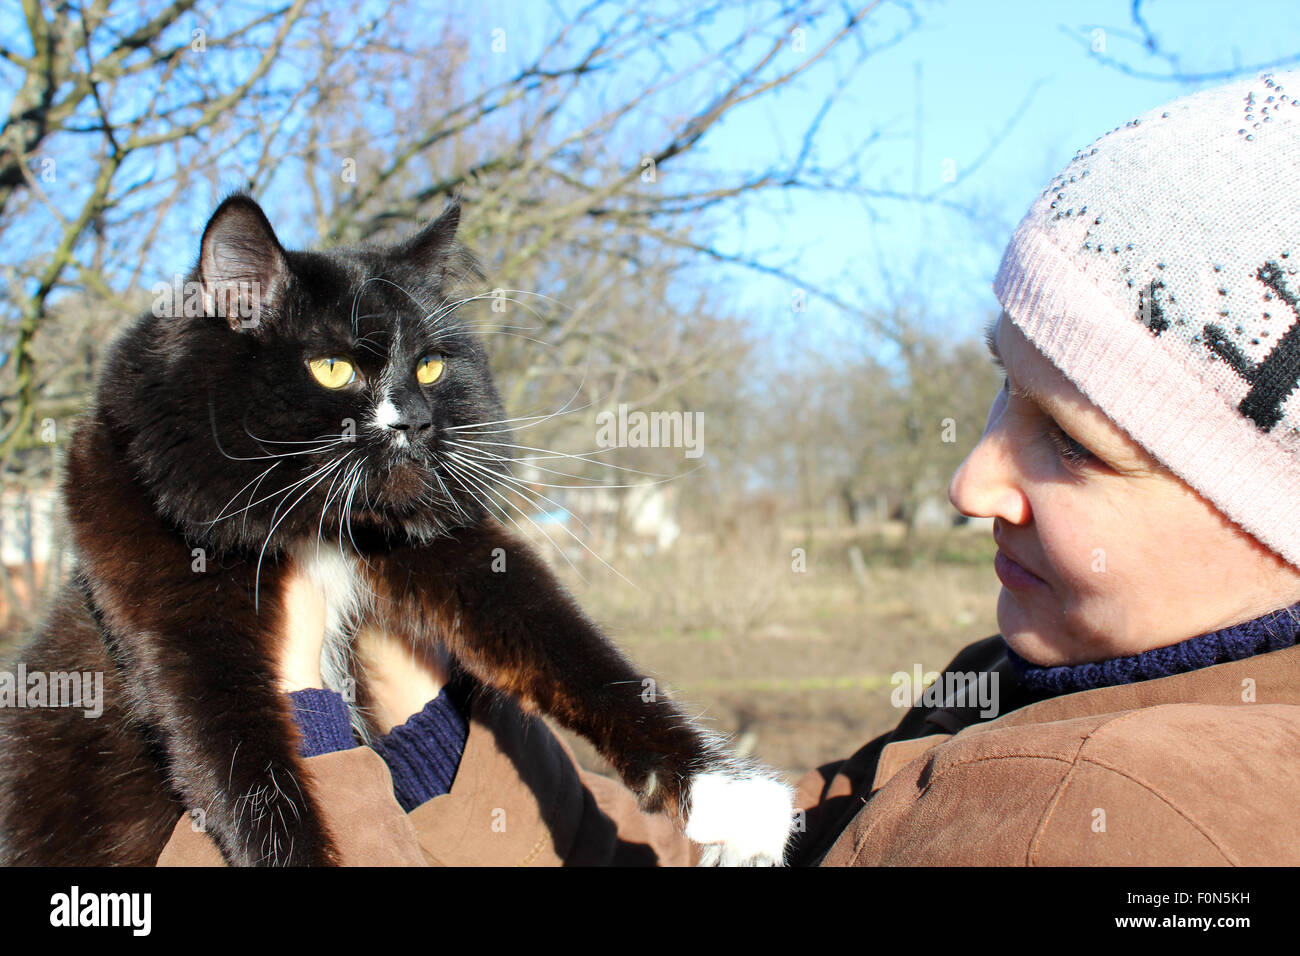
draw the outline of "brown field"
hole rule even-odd
[[[821,545],[808,549],[807,572],[792,572],[790,550],[798,543],[742,540],[726,548],[678,548],[665,556],[611,561],[641,589],[640,593],[607,573],[569,582],[584,606],[641,668],[664,682],[669,692],[716,731],[734,735],[741,748],[793,775],[830,760],[845,757],[898,721],[902,712],[892,705],[890,676],[898,671],[938,670],[964,645],[997,632],[996,599],[1000,585],[992,570],[993,541],[988,533],[956,529],[921,542],[917,559],[905,563],[887,538],[861,542],[868,566],[861,584],[846,559],[847,542],[819,532]],[[602,771],[607,767],[587,743],[564,734],[585,767]]]

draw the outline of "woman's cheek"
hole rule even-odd
[[[1076,496],[1059,492],[1045,497],[1035,517],[1039,532],[1040,544],[1048,565],[1043,571],[1052,585],[1068,593],[1060,595],[1064,599],[1071,593],[1089,593],[1104,590],[1109,557],[1102,536],[1097,534],[1089,520],[1090,516],[1084,503],[1076,500]]]

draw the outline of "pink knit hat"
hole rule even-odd
[[[1156,458],[1255,538],[1300,568],[1300,305],[1300,98],[1300,72],[1274,74],[1189,95],[1119,126],[1079,153],[1034,203],[1013,234],[992,288],[1011,320],[1090,400]]]

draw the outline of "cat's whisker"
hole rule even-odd
[[[565,414],[575,414],[595,404],[594,400],[582,406],[570,409],[571,405],[581,394],[590,370],[590,356],[588,356],[588,362],[583,371],[583,375],[573,393],[560,408],[553,412],[539,416],[523,416],[518,419],[508,419],[492,422],[469,423],[462,426],[451,426],[449,430],[456,431],[471,431],[477,435],[511,432],[522,428],[533,427]],[[485,425],[501,424],[516,420],[526,420],[537,419],[529,424],[518,426],[518,428],[494,429],[485,429]]]
[[[511,522],[520,533],[524,534],[522,527],[517,524],[503,505],[494,499],[490,494],[486,500],[471,488],[466,487],[466,481],[472,480],[465,470],[457,467],[453,462],[444,460],[443,464],[452,478],[482,507],[490,514]],[[475,481],[476,486],[487,493],[491,491],[482,484]]]
[[[381,360],[386,359],[387,355],[386,350],[367,341],[372,337],[378,334],[383,330],[377,329],[357,339],[357,345],[363,347],[377,355]],[[373,316],[364,316],[368,318]]]
[[[528,295],[547,300],[563,308],[572,308],[559,300],[540,293],[525,290],[500,288],[467,297],[447,305],[426,315],[424,321],[436,323],[444,317],[464,305],[474,301],[490,298],[514,302],[529,311],[540,319],[544,318],[540,314],[526,304],[502,293],[510,293],[522,295]]]
[[[264,439],[252,434],[245,425],[244,431],[247,435],[262,444],[301,445],[310,444],[314,445],[322,442],[338,440],[344,437],[341,433],[337,435],[326,435],[310,440],[282,440]]]
[[[489,515],[509,523],[514,526],[521,536],[527,537],[522,528],[500,504],[490,499],[486,500],[469,485],[470,479],[453,465],[447,464],[449,475],[460,487],[467,494]]]
[[[444,499],[452,505],[458,513],[468,522],[472,522],[472,518],[464,509],[456,498],[451,493],[444,481],[435,464],[432,473],[438,484],[442,492]]]
[[[431,472],[432,476],[438,482],[436,487],[427,475],[422,474],[418,476],[424,489],[417,497],[417,502],[425,506],[431,511],[435,511],[444,505],[449,506],[461,511],[456,501],[450,497],[441,476],[436,472],[436,465]],[[431,519],[441,533],[446,530],[446,525],[443,519],[435,514]],[[472,524],[472,519],[467,518]]]
[[[498,420],[449,426],[445,426],[444,430],[458,432],[464,430],[474,429],[494,425],[525,421],[543,420],[550,417],[550,415],[528,415]],[[503,431],[510,431],[514,429],[503,429]]]
[[[502,496],[499,492],[495,494],[502,502],[511,506],[541,534],[585,584],[590,584],[587,579],[549,535],[520,507]],[[462,479],[472,482],[485,492],[490,498],[493,494],[493,490],[468,474],[449,464],[449,468]],[[525,531],[506,513],[506,516],[521,534],[526,537]]]
[[[537,332],[544,331],[545,326],[527,325],[501,325],[490,328],[478,326],[473,327],[472,331],[477,332],[496,330],[505,330],[528,331]],[[466,325],[449,326],[448,328],[453,331],[471,331],[470,327]],[[437,337],[441,337],[446,332],[439,332]]]
[[[356,554],[369,566],[369,562],[365,560],[353,537],[351,525],[351,515],[352,503],[358,486],[363,476],[368,479],[368,475],[364,469],[364,465],[368,462],[369,456],[361,460],[359,468],[353,474],[349,491],[346,499],[345,514],[345,522],[349,539]]]
[[[321,515],[318,523],[317,544],[317,552],[318,560],[323,534],[323,522],[333,496],[335,486],[340,476],[344,473],[345,469],[341,469],[336,471],[327,490],[327,494],[321,509]],[[344,461],[354,453],[350,451],[343,457],[342,461]]]
[[[280,459],[325,452],[346,442],[339,440],[308,449],[256,456],[232,456],[219,447],[221,454],[229,460],[238,461],[250,461]]]
[[[447,439],[447,443],[468,444],[482,449],[501,448],[511,448],[547,453],[536,457],[510,458],[506,456],[496,456],[507,461],[525,461],[544,460],[556,458],[567,458],[596,464],[619,471],[659,479],[671,480],[678,477],[683,477],[704,466],[701,465],[680,475],[672,476],[646,472],[613,463],[596,460],[590,457],[616,450],[612,448],[601,449],[580,453],[566,453],[555,450],[498,441],[482,441],[463,437],[459,439]]]
[[[499,420],[469,423],[457,425],[445,426],[444,430],[458,433],[466,431],[476,435],[502,433],[507,433],[530,427],[566,414],[575,414],[593,406],[594,401],[566,412],[564,407],[555,412],[544,414],[521,416]],[[529,422],[530,424],[516,426],[512,428],[489,429],[489,426],[514,423],[515,422]]]
[[[252,501],[242,509],[229,515],[225,515],[224,518],[216,519],[208,524],[213,524],[217,520],[223,520],[242,514],[246,516],[249,510],[259,504],[283,494],[287,497],[287,495],[320,472],[314,471],[282,488],[278,489],[259,499]],[[253,492],[256,493],[256,487]],[[322,467],[329,467],[327,465]]]
[[[411,292],[404,287],[382,276],[370,276],[361,283],[354,298],[353,321],[354,319],[354,325],[358,318],[356,314],[356,307],[359,301],[359,297],[365,286],[371,282],[381,282],[391,286],[404,294],[416,305],[422,309],[425,309],[425,303],[420,302]]]
[[[565,552],[545,530],[518,504],[505,496],[504,492],[511,492],[532,507],[539,507],[538,503],[523,490],[507,485],[494,489],[490,482],[485,480],[489,493],[494,493],[501,502],[512,507],[540,533],[584,583],[590,583],[584,574],[574,565]],[[566,525],[560,523],[559,527],[584,549],[609,570],[626,583],[639,591],[640,587],[627,578],[600,556]],[[542,495],[534,493],[572,516],[585,531],[591,534],[591,529],[578,517]],[[472,468],[471,463],[462,459],[461,463]]]
[[[514,463],[522,463],[569,458],[573,458],[612,469],[655,478],[662,478],[673,477],[640,471],[629,467],[599,460],[592,456],[603,454],[616,449],[601,449],[585,453],[564,453],[556,451],[549,454],[544,454],[512,457],[486,452],[484,448],[474,449],[483,454],[487,454],[499,460]],[[550,470],[538,466],[539,470]],[[483,443],[488,446],[494,443]]]
[[[244,491],[262,480],[266,475],[279,466],[280,462],[275,462],[265,470],[261,474],[250,480],[235,493],[219,512],[217,517],[207,522],[203,522],[208,526],[214,524],[223,518],[226,510]]]
[[[498,443],[468,443],[464,440],[445,439],[447,444],[456,446],[464,454],[504,464],[525,463],[547,460],[569,458],[600,465],[605,468],[660,480],[638,483],[644,485],[659,484],[689,475],[703,465],[677,475],[662,475],[640,471],[613,463],[600,461],[581,455],[575,455],[558,452],[542,455],[514,457],[498,454],[487,449]],[[536,470],[584,481],[600,481],[584,475],[561,471],[538,465],[530,465]],[[603,485],[603,487],[634,487],[638,485]],[[602,449],[586,455],[600,454],[613,449]],[[602,487],[602,485],[592,485],[589,487]]]
[[[483,293],[479,293],[476,297],[490,296],[500,293],[507,293],[532,296],[536,298],[543,299],[565,309],[573,309],[561,300],[554,297],[531,290],[527,290],[507,288],[499,288]],[[472,299],[462,300],[462,305],[464,301],[472,301]]]
[[[499,328],[495,329],[473,329],[473,334],[479,335],[490,334],[499,334],[519,338],[546,347],[554,347],[554,344],[518,332],[508,331]],[[431,345],[436,345],[441,339],[453,337],[466,331],[459,328],[451,328],[434,337],[431,341]]]
[[[523,416],[501,420],[469,423],[447,427],[443,430],[454,432],[469,431],[476,435],[503,433],[511,432],[524,428],[532,427],[565,414],[575,414],[592,406],[594,401],[566,411],[571,403],[579,396],[585,383],[586,372],[584,369],[584,377],[573,394],[557,411],[548,414]],[[517,426],[516,428],[488,429],[490,425],[506,424],[517,421],[529,421],[530,424]]]
[[[672,481],[684,476],[665,476],[656,481],[616,484],[603,483],[603,479],[575,474],[533,465],[536,470],[562,477],[571,478],[589,484],[560,484],[514,478],[512,480],[523,481],[527,484],[550,488],[578,490],[647,488]],[[459,453],[469,458],[475,459],[489,465],[502,462],[511,462],[515,460],[502,456],[494,455],[488,458],[471,449],[462,448]]]
[[[561,524],[561,528],[572,537],[575,541],[604,566],[629,585],[640,590],[637,586],[592,549],[582,539],[566,526]],[[537,501],[531,500],[530,496],[535,496],[568,513],[568,509],[564,508],[552,499],[539,492],[517,488],[512,488],[516,493],[535,506]],[[461,463],[477,470],[481,473],[493,474],[484,467],[459,456],[453,452],[451,456],[457,458]],[[574,517],[584,529],[590,532],[589,528],[575,515]],[[516,479],[506,478],[513,483]]]
[[[272,514],[272,523],[261,548],[255,570],[255,611],[260,607],[260,568],[268,545],[276,529],[288,516],[296,505],[306,497],[332,471],[338,468],[345,459],[337,459],[307,477],[310,478],[317,474],[321,475],[285,510],[283,515],[276,519],[275,515],[288,497],[288,492]]]
[[[352,473],[362,465],[359,460],[344,470],[343,480],[339,487],[338,508],[338,522],[337,543],[340,553],[343,549],[343,543],[342,539],[346,518],[346,489],[349,485]]]
[[[214,443],[222,456],[230,460],[241,461],[264,460],[281,457],[290,457],[296,455],[312,453],[318,449],[309,449],[302,451],[290,452],[279,455],[256,456],[248,457],[233,456],[226,452],[220,441],[217,428],[213,390],[209,388],[208,397],[208,402],[210,425]],[[318,450],[325,450],[339,443],[332,442],[323,446]]]
[[[351,539],[350,520],[351,494],[354,487],[354,483],[364,466],[367,459],[361,459],[348,469],[340,486],[339,503],[339,519],[338,542],[339,550],[343,549],[343,536],[345,529]],[[355,550],[355,541],[353,545]]]
[[[417,300],[405,289],[395,283],[378,276],[371,276],[364,279],[358,286],[353,298],[350,317],[352,328],[355,334],[357,330],[359,319],[358,311],[360,298],[367,285],[373,281],[382,281],[399,289],[423,309],[424,305]]]
[[[458,320],[455,324],[444,324],[431,333],[430,341],[436,343],[445,338],[497,332],[541,333],[546,331],[546,327],[542,325],[491,325],[473,324],[479,320],[472,321]],[[534,339],[541,344],[551,348],[555,347],[555,343]]]
[[[507,488],[522,497],[526,493],[536,495],[549,504],[554,507],[571,514],[569,510],[559,503],[539,492],[532,491],[523,481],[512,476],[507,473],[500,473],[481,464],[475,467],[479,473],[490,476],[497,481],[505,484]],[[469,457],[450,453],[463,464],[474,467]],[[593,533],[590,527],[577,516],[573,515],[574,520],[589,534]],[[534,507],[538,506],[537,502],[525,497]]]
[[[250,504],[243,511],[243,515],[241,519],[240,534],[242,538],[247,533],[247,524],[249,509],[252,505],[252,499],[256,496],[262,482],[266,476],[270,474],[270,469],[259,478],[251,491],[249,495]],[[281,462],[277,462],[272,465],[272,469],[278,467]]]
[[[426,314],[421,321],[424,324],[436,326],[444,317],[453,313],[462,306],[472,302],[494,297],[490,291],[469,296],[450,303],[437,310]]]
[[[521,307],[538,319],[544,322],[545,318],[540,312],[524,302],[510,295],[498,295],[494,289],[493,292],[471,298],[458,303],[454,307],[443,312],[439,320],[457,311],[461,306],[478,299],[491,298],[501,301],[509,301]],[[503,291],[521,291],[519,290],[499,290]]]

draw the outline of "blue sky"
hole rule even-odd
[[[920,63],[920,188],[924,194],[942,186],[945,160],[959,172],[975,162],[1030,98],[1015,125],[976,172],[945,194],[960,203],[975,202],[990,212],[983,227],[941,208],[894,200],[861,200],[800,194],[789,202],[770,202],[768,215],[747,215],[747,228],[726,230],[718,245],[747,253],[779,245],[797,256],[797,271],[864,305],[883,304],[890,298],[878,262],[899,278],[913,275],[917,263],[925,263],[927,298],[937,323],[959,334],[977,334],[984,310],[995,307],[990,285],[1011,230],[1039,191],[1076,151],[1118,125],[1167,101],[1224,80],[1191,85],[1129,76],[1103,64],[1090,47],[1100,38],[1106,54],[1138,69],[1168,75],[1169,64],[1145,55],[1126,0],[1032,0],[923,2],[916,5],[923,23],[911,37],[865,62],[824,131],[829,146],[857,141],[872,127],[883,135],[870,149],[868,183],[874,187],[910,193],[917,179],[916,65]],[[1245,0],[1229,3],[1187,0],[1156,0],[1143,6],[1143,16],[1166,50],[1179,53],[1183,72],[1216,71],[1282,59],[1300,53],[1300,5],[1291,0]],[[750,156],[783,140],[793,149],[800,129],[833,80],[832,70],[821,70],[812,81],[730,118],[711,145],[714,157]],[[789,301],[788,285],[752,277],[736,288],[735,306],[743,315],[789,322],[788,309],[772,307]],[[884,38],[903,18],[886,9],[868,37]],[[806,319],[835,323],[834,314],[811,305]]]
[[[866,186],[903,193],[939,190],[946,165],[962,175],[998,140],[978,170],[946,191],[943,197],[984,210],[978,223],[934,204],[789,191],[772,194],[716,222],[715,245],[725,252],[759,256],[866,308],[889,305],[888,277],[907,284],[921,268],[919,292],[936,324],[957,334],[977,334],[986,312],[995,306],[989,286],[1010,231],[1043,185],[1081,148],[1112,128],[1198,86],[1127,76],[1103,64],[1090,47],[1100,40],[1107,55],[1139,69],[1167,75],[1169,65],[1145,55],[1130,16],[1130,0],[910,0],[921,24],[909,37],[863,61],[822,129],[820,161],[829,165],[874,129],[880,138],[855,159]],[[1293,0],[1147,0],[1142,15],[1167,50],[1179,53],[1184,71],[1216,71],[1278,60],[1300,53],[1300,4]],[[855,66],[859,47],[851,40],[793,85],[734,110],[703,142],[703,149],[667,170],[665,175],[689,177],[693,168],[752,171],[798,149],[800,133],[838,76]],[[547,3],[512,0],[451,0],[446,6],[473,53],[467,89],[511,75],[583,0]],[[790,284],[709,263],[701,279],[718,288],[718,306],[779,335],[815,322],[832,331],[843,321],[830,307],[810,299],[807,312],[792,319]],[[734,36],[736,21],[754,10],[751,6],[703,29],[700,36],[627,62],[596,91],[616,104],[619,91],[646,82],[647,64],[661,58],[677,69]],[[688,97],[674,91],[620,128],[619,163],[636,164],[637,136],[656,143],[652,130],[675,108],[686,109]],[[885,0],[869,17],[865,40],[878,45],[908,22],[901,0]],[[297,190],[302,170],[288,162],[265,191],[277,196]],[[313,244],[309,223],[289,220],[280,229],[287,242]],[[716,91],[717,77],[703,76],[694,81],[695,107]],[[199,190],[192,199],[194,223],[201,223],[215,200]],[[810,51],[823,43],[833,23],[827,18],[805,38]],[[219,191],[240,182],[239,157],[231,155]],[[494,28],[505,29],[509,50],[502,56],[491,49]],[[0,12],[0,31],[14,30],[13,12]],[[188,263],[193,245],[187,241],[176,260]]]

